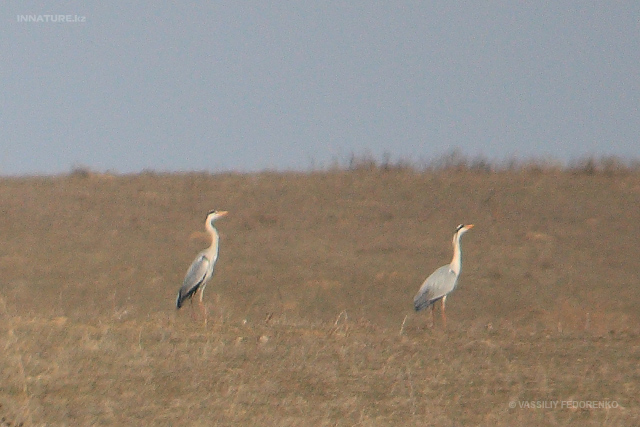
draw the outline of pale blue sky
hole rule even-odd
[[[253,171],[265,169],[307,169],[346,159],[352,153],[425,162],[457,148],[469,157],[481,155],[490,159],[550,157],[566,162],[586,156],[614,155],[629,159],[640,159],[640,1],[474,2],[387,1],[301,2],[214,1],[195,4],[140,2],[25,2],[0,5],[0,175],[64,173],[79,165],[98,171],[129,173],[143,170],[172,171]],[[86,22],[20,22],[24,16],[67,15]]]

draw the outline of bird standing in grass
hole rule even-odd
[[[200,292],[199,301],[200,306],[203,313],[205,326],[207,322],[207,314],[203,302],[203,296],[204,290],[208,281],[213,275],[214,268],[218,255],[219,236],[217,231],[213,224],[214,221],[226,215],[228,211],[217,211],[213,210],[207,214],[205,226],[206,230],[211,237],[212,243],[208,248],[199,253],[189,268],[184,280],[183,284],[178,293],[176,304],[177,309],[180,309],[185,300],[192,298],[198,291]]]
[[[440,267],[427,278],[414,298],[414,309],[418,311],[431,306],[432,325],[433,323],[433,316],[434,304],[439,300],[441,300],[442,309],[441,309],[443,324],[446,327],[445,303],[447,296],[456,286],[461,269],[461,258],[460,237],[467,231],[473,227],[473,225],[462,225],[458,225],[453,236],[453,258],[450,264]]]

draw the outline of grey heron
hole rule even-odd
[[[441,267],[434,271],[424,282],[417,293],[414,298],[414,307],[417,312],[431,306],[432,323],[433,317],[434,304],[441,299],[441,310],[444,327],[446,327],[445,302],[448,294],[456,287],[461,268],[461,258],[460,237],[467,231],[473,227],[473,224],[467,225],[460,224],[456,228],[453,238],[453,258],[450,264]]]
[[[212,210],[207,215],[205,225],[205,229],[211,237],[211,245],[206,249],[200,252],[192,263],[187,272],[182,286],[177,294],[176,305],[177,309],[180,309],[184,301],[191,298],[199,291],[199,304],[204,313],[206,325],[206,311],[204,310],[203,299],[204,290],[208,281],[213,275],[214,268],[218,255],[219,236],[217,231],[213,224],[215,220],[227,215],[228,211],[220,211]]]

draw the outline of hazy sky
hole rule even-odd
[[[266,169],[307,169],[345,160],[351,153],[426,162],[456,148],[470,157],[482,155],[490,159],[546,157],[567,161],[590,155],[612,155],[640,159],[640,1],[459,2],[399,1],[290,2],[204,1],[197,4],[141,2],[24,2],[0,4],[0,175],[55,174],[83,165],[95,171],[134,172],[146,169],[161,171],[252,171]]]

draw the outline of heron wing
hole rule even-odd
[[[449,265],[446,265],[439,268],[427,278],[414,298],[414,307],[417,312],[431,305],[452,291],[457,283],[457,276],[451,269]]]
[[[210,261],[205,254],[201,253],[196,258],[191,265],[186,275],[182,286],[179,291],[177,302],[177,307],[180,308],[181,302],[192,296],[204,282],[207,276],[210,264]]]

